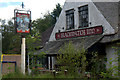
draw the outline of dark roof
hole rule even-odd
[[[43,48],[46,42],[48,42],[51,34],[54,27],[53,25],[52,27],[50,27],[45,31],[41,34],[41,37],[37,37],[40,39],[38,40],[31,45],[34,45],[35,46],[35,50],[37,50],[37,51]],[[28,46],[25,47],[28,48]]]
[[[119,32],[120,28],[120,24],[119,26],[120,22],[119,24],[120,19],[120,15],[119,17],[120,11],[120,2],[94,2],[95,5],[101,13],[106,19],[113,28],[115,30],[115,34],[105,35],[101,41],[99,42],[103,43],[107,43],[119,40],[120,38],[120,30]]]
[[[79,48],[83,49],[81,48],[87,49],[100,40],[102,40],[100,39],[104,36],[102,35],[95,35],[93,36],[83,37],[68,39],[59,40],[55,41],[51,41],[47,43],[46,44],[43,49],[35,53],[35,54],[39,54],[39,53],[44,51],[46,54],[57,54],[60,48],[64,48],[64,44],[69,42],[70,40],[76,49],[77,48],[78,49]]]
[[[94,3],[97,8],[105,18],[113,28],[116,32],[118,30],[117,26],[118,28],[119,16],[120,10],[119,12],[120,6],[119,8],[120,4],[119,2],[94,2]]]
[[[42,33],[41,38],[41,46],[44,46],[46,42],[48,42],[51,34],[53,30],[54,26],[51,27],[47,29],[47,30]]]
[[[107,43],[111,42],[118,41],[120,40],[120,30],[115,34],[111,35],[107,35],[103,37],[103,40],[102,38],[100,42],[103,43]]]

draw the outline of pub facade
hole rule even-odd
[[[91,0],[86,0],[83,2],[81,2],[81,0],[76,1],[76,2],[72,0],[66,0],[58,20],[57,21],[50,36],[49,40],[41,51],[45,51],[47,55],[47,61],[48,69],[52,69],[56,68],[54,67],[56,63],[56,57],[60,48],[64,46],[64,44],[69,42],[71,40],[75,48],[79,48],[79,46],[81,46],[89,52],[94,52],[94,51],[98,52],[98,55],[101,60],[102,60],[105,58],[107,58],[106,64],[106,68],[109,68],[110,66],[108,64],[112,57],[112,60],[116,59],[118,61],[113,61],[111,66],[114,65],[119,66],[119,55],[114,53],[118,50],[119,46],[117,43],[119,43],[120,37],[120,29],[119,31],[120,25],[119,26],[120,18],[120,3],[116,1],[117,2],[94,2]],[[116,47],[118,49],[116,49],[112,47]]]

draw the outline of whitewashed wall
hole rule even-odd
[[[118,59],[118,55],[116,54],[117,50],[113,47],[116,47],[117,48],[116,44],[109,44],[111,45],[107,45],[106,48],[106,55],[107,53],[106,57],[107,59],[106,67],[109,71],[109,68],[113,68],[115,65],[117,68],[117,69],[112,69],[113,71],[113,75],[118,73]],[[109,63],[112,62],[112,64]]]
[[[57,22],[56,23],[56,24],[50,37],[49,41],[55,41],[56,40],[55,37],[55,33],[57,33],[59,29],[61,32],[66,31],[66,15],[65,11],[70,9],[74,9],[75,10],[74,15],[75,29],[78,29],[79,23],[79,16],[77,15],[79,15],[78,11],[78,7],[83,6],[87,4],[88,4],[89,10],[89,22],[91,22],[91,26],[90,24],[89,27],[94,27],[95,26],[102,25],[104,30],[104,31],[103,35],[114,34],[115,32],[115,30],[113,28],[108,22],[105,18],[97,8],[94,4],[93,2],[65,2],[63,9],[61,12],[61,13]]]

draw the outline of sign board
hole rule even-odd
[[[17,28],[17,32],[20,33],[29,33],[30,31],[29,25],[30,23],[30,14],[22,13],[16,13],[16,18]]]
[[[73,30],[74,31],[61,32],[55,34],[55,38],[58,39],[72,38],[75,37],[80,37],[93,35],[102,34],[103,32],[103,27],[101,26],[97,26],[95,27],[87,28],[83,29]]]
[[[30,33],[31,21],[31,11],[29,10],[21,10],[15,9],[14,12],[14,17],[16,18],[14,18],[16,30],[17,33]]]

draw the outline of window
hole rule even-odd
[[[86,27],[88,27],[88,5],[86,5],[78,8],[79,14],[79,28]]]
[[[74,29],[74,9],[72,9],[67,11],[66,12],[66,29]]]

